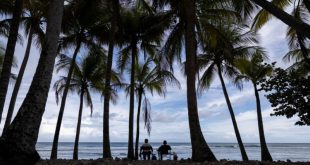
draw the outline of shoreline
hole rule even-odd
[[[193,162],[190,160],[179,160],[175,161],[171,160],[162,160],[164,161],[158,160],[131,160],[133,161],[127,160],[105,160],[101,159],[93,160],[92,159],[86,160],[71,160],[59,159],[57,160],[41,160],[35,164],[38,165],[188,165],[186,164],[193,165],[287,165],[291,164],[298,165],[310,165],[310,162],[291,162],[290,160],[286,161],[263,162],[261,161],[245,161],[225,160],[220,160],[216,162]]]

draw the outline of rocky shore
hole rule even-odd
[[[245,161],[229,161],[223,160],[216,162],[193,162],[189,160],[182,160],[174,161],[170,160],[162,161],[143,161],[139,160],[139,161],[118,160],[80,160],[76,161],[72,160],[43,160],[39,162],[35,165],[292,165],[290,164],[297,165],[310,165],[310,162],[293,162],[289,161],[289,160],[285,162],[283,161],[271,162],[251,161],[243,162]]]

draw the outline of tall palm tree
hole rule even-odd
[[[54,0],[49,3],[48,10],[46,36],[44,40],[40,57],[37,68],[28,92],[16,116],[6,132],[0,139],[0,160],[1,164],[33,164],[38,161],[40,157],[35,148],[38,137],[39,130],[43,114],[44,114],[48,93],[52,77],[55,60],[57,53],[57,48],[62,18],[64,2],[63,0]]]
[[[142,97],[143,99],[143,106],[142,108],[144,112],[144,117],[145,125],[149,134],[150,134],[151,128],[150,121],[151,123],[150,114],[150,109],[151,111],[150,103],[146,95],[146,92],[150,92],[151,94],[156,93],[160,95],[161,96],[165,96],[166,90],[166,88],[168,84],[172,84],[177,86],[180,87],[180,83],[178,81],[170,71],[160,69],[158,62],[156,62],[150,58],[149,58],[142,64],[137,64],[135,68],[135,86],[136,96],[138,99],[138,104],[136,124],[137,124],[136,129],[135,153],[135,159],[138,159],[139,131],[140,133],[140,116],[142,101]]]
[[[128,153],[127,157],[130,159],[134,159],[133,131],[134,113],[134,99],[135,67],[138,56],[141,51],[144,51],[145,55],[152,55],[160,43],[165,30],[169,25],[170,21],[168,16],[164,13],[153,15],[141,10],[134,9],[131,11],[124,11],[122,14],[121,21],[122,27],[127,27],[123,29],[122,39],[127,45],[121,50],[121,54],[119,58],[119,67],[123,72],[129,62],[130,64],[130,91],[129,126]]]
[[[28,34],[28,39],[25,53],[14,87],[9,105],[8,111],[3,131],[4,134],[11,122],[16,100],[18,93],[22,80],[28,61],[32,44],[33,38],[37,36],[37,44],[39,47],[39,44],[43,42],[44,35],[44,30],[42,26],[44,21],[45,21],[43,17],[45,15],[46,17],[46,7],[42,1],[41,1],[35,0],[37,1],[24,1],[24,6],[26,10],[24,13],[26,13],[26,16],[22,17],[22,22],[24,26],[25,30],[25,33]]]
[[[258,81],[259,81],[268,75],[270,75],[272,71],[272,67],[269,65],[262,65],[264,54],[258,51],[253,54],[253,55],[249,60],[245,59],[238,59],[235,61],[235,65],[236,65],[240,73],[241,74],[236,77],[236,81],[244,80],[249,81],[253,84],[256,99],[257,109],[257,113],[258,125],[260,141],[261,149],[261,157],[262,161],[272,161],[272,158],[270,154],[266,143],[263,126],[263,122],[259,94],[257,86]]]
[[[22,7],[23,1],[21,0],[15,0],[14,4],[14,8],[13,12],[12,21],[10,25],[9,37],[8,38],[6,50],[2,68],[2,70],[0,78],[0,122],[1,124],[1,120],[5,101],[8,87],[11,73],[11,68],[12,66],[15,49],[16,43],[17,42],[19,25],[21,17],[22,11]]]
[[[119,0],[112,0],[108,6],[111,6],[112,11],[111,26],[110,30],[111,29],[109,37],[108,57],[107,61],[106,70],[105,76],[106,75],[105,81],[105,85],[106,87],[104,93],[104,97],[103,118],[103,158],[111,158],[110,140],[109,131],[109,115],[110,107],[109,107],[111,92],[111,77],[113,58],[113,52],[115,43],[114,43],[116,31],[122,27],[119,26],[120,14],[120,7]]]
[[[77,92],[80,97],[80,103],[76,133],[75,141],[74,146],[73,159],[76,160],[78,159],[78,151],[80,131],[82,117],[83,107],[83,101],[90,107],[92,114],[93,108],[92,98],[89,90],[96,90],[101,93],[104,89],[104,85],[101,84],[104,82],[105,75],[104,77],[105,71],[104,73],[106,62],[106,57],[103,51],[97,48],[98,49],[92,49],[87,56],[78,62],[74,63],[74,69],[71,81],[70,82],[69,90],[73,92]],[[72,60],[73,59],[67,56],[62,56],[56,66],[58,70],[63,70],[68,71]],[[65,88],[66,80],[69,78],[64,76],[59,79],[59,80],[55,82],[54,87],[56,94],[56,98],[58,98]],[[113,75],[113,79],[117,78],[116,75]]]
[[[75,47],[72,57],[71,66],[68,72],[66,83],[62,98],[55,131],[51,155],[50,159],[57,159],[57,155],[59,135],[66,101],[67,96],[69,89],[70,82],[74,67],[74,63],[80,50],[82,46],[89,47],[95,46],[98,44],[94,40],[94,34],[93,29],[98,30],[96,26],[100,20],[100,12],[98,13],[95,11],[100,11],[101,5],[96,1],[79,0],[77,1],[73,1],[65,7],[64,19],[63,23],[62,28],[64,35],[61,39],[61,47],[65,49],[72,48],[70,47]]]
[[[225,5],[218,1],[211,1],[189,0],[183,1],[163,0],[155,3],[160,9],[164,8],[167,3],[170,7],[173,14],[174,22],[172,26],[171,32],[170,32],[163,49],[163,54],[167,57],[167,61],[171,67],[174,60],[181,62],[181,55],[183,45],[185,48],[186,59],[185,70],[187,78],[187,97],[188,109],[189,123],[192,146],[192,159],[195,161],[216,161],[215,157],[208,145],[202,133],[199,121],[196,93],[196,56],[198,45],[197,39],[201,45],[202,41],[201,37],[203,32],[202,27],[211,33],[219,33],[215,26],[214,28],[214,23],[223,21],[234,20],[238,21],[239,14],[235,11],[224,7],[230,5]]]
[[[225,98],[232,121],[236,137],[240,150],[242,157],[243,161],[248,161],[248,157],[245,150],[239,131],[233,108],[231,104],[224,80],[223,74],[229,78],[233,78],[237,73],[236,69],[234,65],[234,59],[249,56],[255,50],[260,50],[260,48],[253,45],[257,43],[256,37],[255,33],[250,31],[245,33],[241,32],[245,30],[240,24],[238,28],[237,25],[231,25],[231,27],[225,28],[221,27],[221,36],[217,36],[215,40],[212,34],[208,35],[206,41],[204,50],[204,54],[199,55],[197,60],[199,65],[199,69],[204,71],[199,81],[198,91],[209,88],[215,74],[217,74],[220,80]]]

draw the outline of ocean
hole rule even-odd
[[[268,146],[270,152],[274,160],[275,161],[280,160],[285,161],[288,159],[295,162],[298,161],[310,161],[310,143],[269,143]],[[240,150],[236,143],[208,143],[211,149],[215,155],[218,160],[222,159],[233,160],[241,160]],[[102,157],[102,143],[88,142],[81,142],[79,145],[79,159],[97,159]],[[186,159],[191,157],[191,143],[168,143],[171,145],[172,151],[176,153],[179,159]],[[72,159],[73,149],[74,143],[70,142],[61,142],[59,144],[58,159]],[[114,143],[111,143],[111,148],[112,156],[122,158],[126,157],[127,153],[127,143],[118,142]],[[245,143],[245,148],[247,152],[248,156],[250,160],[260,160],[260,149],[259,144],[255,143]],[[38,142],[36,147],[42,159],[49,159],[51,150],[52,142]],[[154,151],[163,143],[150,143],[153,147]]]

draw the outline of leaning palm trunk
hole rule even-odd
[[[310,26],[307,24],[296,19],[292,16],[287,13],[274,5],[270,2],[266,0],[251,0],[260,6],[264,9],[272,14],[286,24],[291,27],[295,29],[304,36],[310,38]]]
[[[77,125],[76,134],[74,148],[73,156],[73,160],[78,160],[78,152],[79,138],[80,134],[81,122],[82,118],[83,106],[83,100],[84,92],[84,88],[82,87],[80,95],[80,104],[78,117],[78,121]]]
[[[9,125],[10,125],[12,118],[12,117],[14,110],[15,105],[17,96],[19,91],[22,80],[25,70],[25,69],[27,65],[30,53],[32,43],[33,35],[33,29],[31,26],[28,37],[27,45],[23,61],[18,74],[15,84],[10,102],[6,119],[2,134],[5,134],[6,130],[7,130]]]
[[[297,32],[297,38],[302,54],[303,57],[305,61],[308,65],[308,67],[310,67],[310,60],[308,56],[308,49],[306,48],[302,38],[301,34]],[[307,68],[309,69],[310,69],[310,68]]]
[[[131,72],[130,89],[130,99],[129,116],[129,130],[128,147],[128,153],[127,155],[128,159],[134,159],[134,154],[133,137],[133,133],[134,115],[134,87],[135,77],[134,79],[135,71],[135,59],[137,54],[136,45],[137,41],[132,41],[131,47],[132,49],[132,53]]]
[[[261,149],[261,160],[264,161],[273,161],[273,160],[268,149],[265,138],[263,124],[261,108],[259,95],[256,84],[257,83],[253,82],[253,86],[254,86],[256,100],[257,106],[257,113],[258,125],[260,141]]]
[[[216,159],[205,140],[201,130],[199,120],[197,103],[196,88],[196,81],[195,83],[196,77],[196,67],[195,63],[197,46],[195,35],[196,37],[195,30],[195,0],[186,0],[184,1],[186,8],[185,12],[186,26],[185,42],[186,56],[186,69],[185,67],[187,78],[187,95],[188,111],[189,123],[190,133],[192,148],[192,157],[193,161],[216,161]]]
[[[242,157],[243,161],[248,161],[248,157],[240,135],[238,127],[233,110],[228,94],[227,90],[226,89],[225,83],[222,75],[220,67],[218,65],[218,72],[220,79],[223,91],[228,108],[230,113],[234,129],[238,143]]]
[[[142,95],[142,91],[139,91],[138,96],[139,94],[138,98],[139,96],[138,105],[137,115],[136,124],[137,124],[136,129],[136,134],[135,149],[135,159],[138,160],[138,155],[139,155],[138,151],[139,145],[139,138],[140,126],[139,128],[140,122],[140,115],[141,109]]]
[[[40,158],[40,157],[35,148],[37,141],[40,126],[43,114],[44,114],[48,93],[50,87],[56,55],[62,17],[64,1],[62,0],[51,0],[49,6],[47,20],[47,27],[45,41],[42,47],[42,50],[36,71],[34,75],[32,83],[26,96],[15,118],[4,135],[3,134],[0,140],[0,164],[35,164]]]
[[[117,20],[119,17],[119,0],[113,0],[112,2],[113,16],[111,27],[112,32],[111,32],[109,40],[108,57],[107,66],[106,70],[104,98],[103,121],[103,158],[111,158],[110,140],[109,131],[109,108],[111,93],[111,76],[112,70],[113,56],[114,42],[117,24]]]
[[[2,66],[2,70],[0,80],[0,122],[1,124],[1,120],[4,106],[7,92],[10,78],[11,74],[11,69],[13,62],[13,60],[18,34],[19,25],[21,17],[20,17],[22,13],[22,7],[23,1],[21,0],[15,0],[14,6],[13,17],[12,22],[10,26],[10,30],[4,59]]]
[[[63,94],[62,98],[61,103],[59,114],[58,116],[56,128],[54,136],[53,144],[52,148],[51,155],[50,159],[57,159],[58,142],[59,138],[60,130],[63,116],[65,107],[66,100],[70,84],[71,78],[73,73],[75,61],[78,53],[80,49],[81,44],[80,40],[78,43],[77,41],[77,45],[74,52],[72,59],[67,77],[67,78]]]
[[[308,11],[309,13],[310,11],[310,0],[304,0],[304,3]]]

